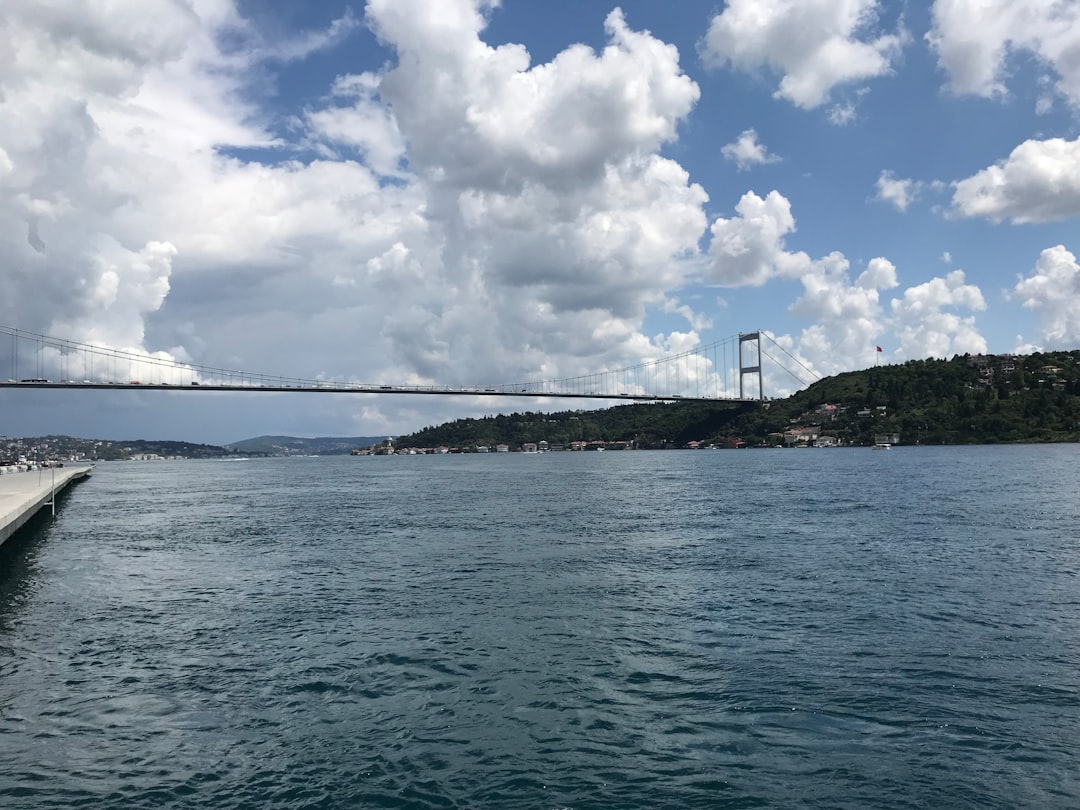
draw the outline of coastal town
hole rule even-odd
[[[72,452],[49,440],[27,439],[17,439],[0,436],[0,475],[33,470],[55,466],[61,466],[65,463],[84,459],[81,454]]]
[[[216,458],[230,455],[228,448],[176,441],[152,440],[138,440],[120,441],[78,438],[66,436],[26,437],[22,438],[0,436],[0,468],[27,467],[81,460],[94,461],[117,460],[139,460],[143,461],[188,458]]]
[[[428,455],[505,453],[590,452],[623,451],[643,449],[675,449],[698,450],[742,449],[750,447],[789,448],[837,448],[851,443],[829,432],[830,425],[846,414],[849,408],[844,405],[826,403],[790,419],[791,426],[786,430],[770,433],[765,442],[750,444],[742,438],[733,436],[707,440],[697,439],[681,442],[644,443],[634,439],[610,441],[602,440],[559,442],[549,442],[545,440],[511,443],[424,446],[403,445],[391,437],[373,446],[351,449],[351,455],[358,456],[401,455]],[[885,419],[887,413],[887,406],[856,408],[854,415],[857,420]],[[873,435],[874,446],[895,445],[900,443],[900,434],[896,432],[880,432]]]
[[[519,452],[529,454],[555,452],[590,452],[623,451],[641,449],[634,440],[608,441],[597,440],[589,441],[573,441],[565,443],[543,441],[527,442],[516,445],[500,443],[491,446],[482,444],[464,447],[442,445],[431,447],[398,446],[394,439],[390,438],[379,444],[371,447],[352,449],[351,454],[355,456],[384,455],[440,455],[474,453],[482,454]],[[733,439],[722,444],[708,443],[694,440],[683,444],[672,443],[660,449],[716,449],[744,447],[745,443],[739,439]]]

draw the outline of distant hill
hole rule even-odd
[[[631,442],[638,448],[678,447],[692,440],[723,434],[741,415],[760,409],[757,404],[692,402],[624,405],[594,410],[577,410],[548,413],[523,412],[457,420],[397,438],[399,447],[432,447],[443,445],[452,448],[467,449],[477,445],[494,446],[503,442],[517,450],[523,443],[544,441],[567,446],[574,441]]]
[[[900,444],[984,444],[1004,442],[1063,442],[1080,440],[1080,350],[1016,355],[958,355],[949,360],[927,359],[848,372],[821,380],[787,398],[752,405],[700,402],[624,405],[601,410],[552,413],[517,413],[458,420],[397,438],[400,447],[432,447],[441,445],[466,450],[479,445],[508,444],[517,449],[524,442],[569,443],[575,441],[627,442],[638,448],[682,447],[693,441],[721,446],[773,446],[797,441],[798,434],[828,436],[845,445],[872,445],[878,435],[894,436]]]
[[[260,436],[225,445],[228,449],[241,453],[268,455],[347,455],[353,448],[369,446],[385,440],[387,436],[369,437],[326,437],[306,438],[286,436]]]
[[[979,444],[1033,442],[1074,442],[1080,439],[1080,350],[1015,355],[957,355],[950,359],[911,360],[902,364],[876,367],[826,378],[786,399],[772,402],[769,409],[751,412],[737,426],[749,438],[770,443],[789,427],[818,425],[822,431],[851,444],[871,444],[875,434],[899,435],[901,444]]]
[[[0,462],[14,462],[21,454],[33,459],[64,459],[75,457],[96,460],[121,460],[143,455],[154,455],[195,459],[222,458],[231,455],[230,451],[223,447],[179,441],[161,440],[105,440],[77,438],[61,435],[42,436],[19,439],[0,437]]]

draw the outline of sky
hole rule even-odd
[[[0,325],[190,363],[290,376],[376,383],[486,384],[563,377],[628,366],[760,329],[819,376],[916,358],[1080,348],[1080,3],[1075,0],[681,0],[677,3],[534,0],[6,0],[0,10]],[[0,434],[233,441],[256,435],[395,435],[454,418],[511,410],[566,409],[566,403],[465,398],[32,391],[2,389]],[[799,387],[790,375],[769,369],[763,379],[766,395],[784,396]],[[0,377],[15,372],[8,347],[0,346]]]

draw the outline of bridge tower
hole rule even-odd
[[[756,331],[751,333],[739,333],[739,399],[745,399],[744,386],[744,380],[747,374],[757,374],[759,401],[764,401],[761,355],[762,353],[760,332]],[[747,343],[752,344],[750,348],[751,356],[751,365],[747,365],[746,353],[743,345]]]

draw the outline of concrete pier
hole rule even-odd
[[[41,509],[48,506],[53,497],[73,481],[89,476],[92,465],[80,465],[41,469],[0,475],[0,546],[35,514]]]

